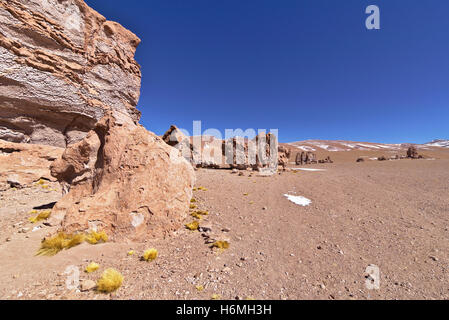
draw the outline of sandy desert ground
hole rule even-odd
[[[262,177],[246,171],[240,176],[229,171],[200,169],[197,173],[197,185],[208,189],[195,191],[194,196],[199,209],[210,211],[209,215],[200,221],[200,225],[212,229],[207,233],[184,229],[164,240],[150,240],[144,243],[81,245],[51,257],[34,256],[42,238],[56,229],[40,224],[32,225],[28,220],[31,208],[57,201],[61,195],[57,183],[44,190],[39,184],[29,188],[3,191],[0,195],[0,241],[0,299],[210,299],[214,296],[223,299],[449,299],[449,149],[432,152],[433,160],[368,161],[355,163],[358,156],[372,157],[377,153],[357,151],[331,153],[336,163],[306,166],[324,171],[292,171],[269,177]],[[97,280],[105,268],[113,267],[120,271],[126,280],[117,293],[107,294],[67,288],[66,281],[74,273],[64,274],[71,265],[80,270],[80,280]],[[365,285],[365,271],[370,264],[380,268],[380,290],[368,290]],[[212,250],[204,235],[230,242],[230,248],[222,251]],[[140,261],[139,256],[147,248],[157,248],[160,256],[153,262]],[[288,200],[285,194],[305,197],[313,202],[308,206],[300,206]],[[83,271],[92,260],[102,265],[98,271],[88,274]],[[128,256],[128,250],[136,250],[134,256]]]

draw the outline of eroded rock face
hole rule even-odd
[[[103,230],[114,240],[140,241],[153,237],[162,237],[179,228],[187,215],[195,178],[192,166],[180,155],[178,150],[168,145],[159,137],[138,125],[121,122],[109,113],[97,123],[94,129],[81,141],[67,148],[61,158],[55,161],[51,167],[51,172],[61,183],[66,193],[53,209],[50,223],[54,225],[61,223],[64,231],[68,233],[94,229]]]
[[[98,120],[102,118],[107,110],[112,110],[116,118],[124,122],[137,123],[141,114],[136,108],[140,93],[141,69],[134,59],[134,53],[140,41],[138,37],[118,24],[107,20],[88,6],[81,0],[0,0],[0,138],[7,141],[49,145],[62,147],[82,140]]]
[[[21,188],[29,186],[41,179],[56,181],[51,175],[49,168],[50,164],[62,154],[65,149],[48,146],[43,146],[13,143],[0,140],[0,190],[4,190],[10,187],[14,187]]]

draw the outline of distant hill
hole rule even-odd
[[[418,149],[422,149],[424,150],[434,148],[449,148],[449,140],[435,140],[425,144],[413,144],[409,143],[397,144],[389,144],[366,142],[359,142],[340,140],[307,140],[303,141],[299,141],[286,144],[300,150],[313,152],[317,151],[338,152],[358,150],[363,151],[397,151],[405,149],[411,145],[415,145]]]
[[[449,148],[449,140],[435,140],[425,144],[426,146],[437,147]]]

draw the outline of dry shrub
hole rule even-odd
[[[186,228],[192,231],[198,230],[199,226],[199,225],[198,221],[194,221],[185,225]]]
[[[49,218],[51,214],[51,210],[47,210],[40,212],[37,216],[29,218],[28,220],[32,223],[36,223]],[[35,214],[36,210],[29,212]]]
[[[86,267],[85,272],[90,273],[97,271],[100,267],[100,265],[94,262],[92,262]]]
[[[122,275],[116,270],[112,268],[108,268],[110,269],[106,269],[97,283],[97,290],[101,292],[108,293],[116,291],[122,284],[124,279]]]
[[[40,249],[37,251],[36,255],[41,256],[53,256],[65,249],[69,249],[79,245],[85,241],[91,244],[96,244],[100,242],[105,242],[109,239],[104,231],[99,232],[91,231],[90,233],[86,234],[79,233],[75,234],[66,234],[61,232],[54,236],[50,238],[46,238],[42,241]]]
[[[152,248],[145,251],[142,257],[142,260],[147,261],[152,261],[156,259],[158,255],[158,251],[156,249]]]
[[[207,211],[197,210],[199,211],[195,211],[191,213],[191,216],[200,220],[205,216],[209,215],[209,212]]]
[[[227,249],[230,247],[230,243],[227,241],[223,241],[219,240],[221,241],[216,241],[216,242],[212,244],[212,248],[217,248],[222,250]]]
[[[86,235],[86,237],[85,241],[91,244],[96,244],[100,242],[107,242],[108,240],[107,234],[103,231],[98,232],[94,231],[91,231],[90,233]]]

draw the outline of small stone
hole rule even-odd
[[[267,210],[267,207],[263,207],[262,210]]]
[[[96,283],[94,281],[90,280],[84,280],[83,282],[82,280],[80,287],[82,292],[89,291],[95,288],[96,287]]]
[[[434,256],[430,256],[430,260],[431,259],[436,262],[440,260],[438,258]]]
[[[6,238],[6,242],[10,242],[11,240],[11,238]]]
[[[25,227],[21,229],[20,228],[19,233],[26,233],[31,230],[30,229],[30,228]]]
[[[222,232],[226,232],[227,233],[231,231],[229,228],[222,228]]]

